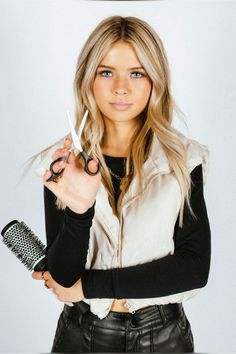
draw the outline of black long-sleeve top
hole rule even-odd
[[[44,186],[45,219],[47,242],[47,268],[55,280],[63,286],[70,287],[81,277],[83,290],[85,298],[145,298],[165,296],[205,286],[208,280],[211,254],[211,232],[204,198],[203,185],[202,165],[197,165],[190,174],[193,184],[190,201],[192,208],[197,217],[195,222],[186,206],[184,210],[183,228],[178,227],[179,216],[176,221],[173,238],[175,247],[174,254],[149,262],[133,266],[105,270],[97,269],[85,269],[89,240],[90,229],[94,213],[94,205],[83,214],[75,213],[67,207],[65,210],[58,210],[55,205],[55,195]],[[107,164],[117,175],[124,175],[124,158],[104,156]],[[117,179],[112,178],[117,200],[119,193],[119,184]]]

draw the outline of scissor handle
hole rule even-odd
[[[49,168],[52,174],[46,181],[48,182],[50,181],[54,181],[60,176],[61,176],[65,168],[64,168],[57,172],[56,173],[53,169],[54,164],[60,161],[64,161],[69,159],[67,158],[70,156],[62,156],[53,161],[50,165],[50,168]],[[93,172],[89,170],[88,165],[89,161],[94,160],[85,152],[83,151],[79,153],[82,155],[84,162],[85,166],[84,167],[85,172],[92,176],[96,175],[99,171],[100,170],[100,166],[98,163],[97,171]]]
[[[64,156],[60,157],[55,160],[51,163],[49,168],[52,174],[46,181],[48,182],[50,181],[54,181],[60,176],[61,176],[65,168],[64,168],[57,172],[56,173],[53,169],[54,164],[60,161],[63,161],[68,159],[68,156]]]
[[[97,165],[97,170],[94,172],[90,171],[88,167],[88,163],[92,160],[94,160],[84,151],[80,152],[80,154],[81,154],[84,161],[85,166],[84,167],[85,172],[92,176],[96,175],[96,173],[97,175],[100,169],[100,164]]]

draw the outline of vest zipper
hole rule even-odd
[[[117,263],[120,269],[121,265],[121,241],[123,225],[123,213],[121,210],[121,214],[119,218],[119,228],[118,241],[117,258]]]

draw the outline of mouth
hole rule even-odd
[[[122,103],[110,103],[112,107],[116,110],[124,110],[128,109],[131,105],[132,104]]]

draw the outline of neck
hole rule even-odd
[[[105,130],[103,138],[102,146],[102,150],[104,154],[112,156],[123,157],[127,157],[130,151],[130,147],[131,139],[137,127],[136,120],[124,121],[113,121],[106,119],[104,119],[105,126]]]

